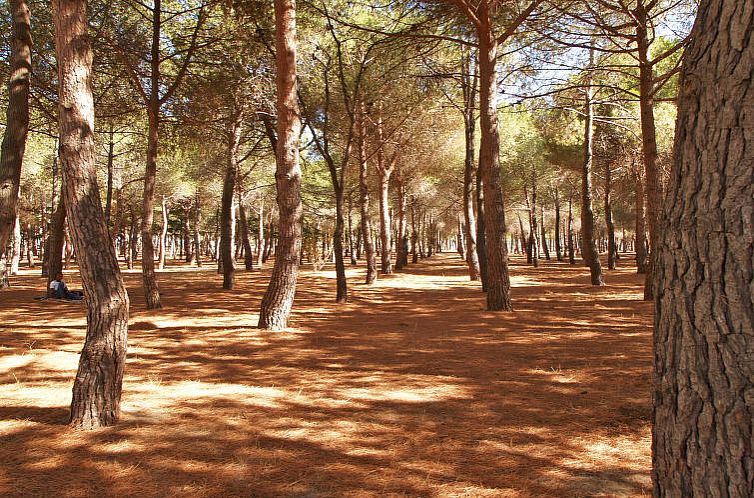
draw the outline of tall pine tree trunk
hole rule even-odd
[[[97,181],[95,162],[93,99],[91,89],[92,52],[88,42],[87,3],[81,0],[53,0],[59,87],[60,158],[64,177],[65,203],[81,273],[87,308],[87,331],[73,388],[70,422],[73,427],[92,428],[114,424],[119,419],[122,382],[126,356],[129,300],[123,284],[114,250],[105,221]]]
[[[754,229],[754,131],[751,114],[754,85],[752,75],[754,18],[751,3],[734,0],[702,0],[685,57],[680,83],[674,155],[657,245],[653,247],[655,278],[655,369],[653,451],[654,497],[718,497],[741,498],[754,496],[754,360]]]
[[[605,161],[605,190],[604,199],[605,219],[607,231],[607,239],[608,269],[615,269],[617,260],[617,252],[615,236],[615,227],[612,216],[612,176],[611,165],[609,161]]]
[[[300,121],[297,97],[296,70],[296,0],[274,0],[276,30],[276,53],[277,119],[276,178],[279,212],[279,231],[275,262],[268,287],[262,301],[259,320],[259,328],[278,330],[286,328],[293,302],[299,269],[302,238],[301,170],[299,163],[299,143]]]
[[[466,241],[466,258],[470,280],[475,281],[480,279],[480,263],[477,251],[477,219],[474,207],[477,170],[474,151],[475,143],[476,120],[474,111],[476,103],[477,81],[475,68],[476,64],[470,54],[464,62],[462,70],[463,80],[464,111],[465,147],[464,170],[463,213],[464,217],[464,234]]]
[[[556,255],[557,261],[563,261],[563,252],[561,244],[561,220],[560,199],[559,194],[557,188],[555,191],[555,243]]]
[[[593,91],[591,77],[590,75],[585,91],[585,107],[584,114],[585,118],[584,129],[584,157],[582,165],[582,207],[581,211],[582,255],[586,265],[590,268],[591,284],[599,286],[604,285],[601,266],[594,233],[594,214],[592,204],[593,148],[594,134],[593,124],[594,120],[593,99]],[[594,51],[592,50],[589,59],[593,59]]]
[[[361,228],[367,268],[366,277],[366,284],[373,284],[377,277],[376,262],[376,256],[371,234],[371,223],[369,209],[369,192],[367,178],[367,172],[366,137],[365,122],[364,124],[365,114],[364,104],[362,103],[357,114],[357,146],[360,166],[359,173],[360,206]]]
[[[228,126],[227,133],[227,162],[222,192],[220,218],[221,227],[219,259],[222,268],[224,289],[233,289],[234,284],[235,264],[233,251],[235,222],[234,209],[234,202],[238,172],[238,152],[241,138],[242,118],[241,112],[235,111]]]
[[[21,172],[29,124],[29,91],[31,68],[31,52],[32,44],[30,24],[30,13],[25,0],[10,0],[9,3],[12,19],[10,75],[8,85],[8,105],[6,115],[5,131],[0,149],[0,287],[8,286],[7,273],[7,247],[17,215],[17,206],[19,197]]]
[[[646,241],[646,225],[644,177],[642,171],[638,170],[635,175],[636,181],[636,196],[635,200],[636,222],[636,234],[635,251],[637,270],[637,274],[644,274],[647,270],[648,259]]]
[[[482,0],[479,9],[480,23],[477,30],[479,43],[480,89],[480,114],[481,132],[480,155],[480,169],[483,182],[485,227],[486,234],[487,276],[486,286],[487,294],[487,309],[491,311],[503,310],[508,311],[512,310],[505,238],[505,226],[504,203],[501,185],[501,173],[499,161],[499,135],[497,113],[497,79],[496,75],[497,41],[491,25],[494,14],[489,11],[490,5],[488,0]]]

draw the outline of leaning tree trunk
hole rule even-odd
[[[12,233],[17,213],[21,172],[29,124],[29,90],[31,67],[31,51],[32,43],[30,25],[30,13],[25,0],[10,0],[9,5],[12,17],[11,55],[10,73],[8,85],[8,104],[6,116],[6,127],[0,151],[0,287],[7,286],[7,273],[6,253],[8,241]]]
[[[115,253],[105,220],[97,182],[94,137],[94,112],[91,84],[92,52],[88,42],[87,31],[86,0],[53,0],[58,68],[59,92],[60,159],[64,176],[65,203],[79,264],[87,306],[87,331],[73,388],[70,423],[74,427],[93,428],[115,424],[119,416],[122,381],[126,356],[129,300],[119,270]]]
[[[686,52],[680,82],[674,156],[655,255],[655,367],[653,451],[654,497],[719,497],[740,498],[754,496],[754,362],[751,355],[754,350],[754,134],[750,113],[754,86],[751,74],[754,49],[750,36],[754,28],[751,3],[734,0],[703,0]]]
[[[484,191],[485,238],[487,261],[487,276],[486,280],[487,300],[487,309],[491,311],[503,310],[508,311],[512,310],[507,259],[507,247],[505,239],[505,226],[504,203],[501,185],[499,157],[499,138],[496,97],[497,93],[496,63],[497,57],[497,44],[496,37],[491,28],[492,17],[487,0],[480,4],[480,23],[478,28],[480,79],[480,122],[481,126],[480,167]]]
[[[262,301],[259,322],[259,328],[278,330],[287,327],[295,292],[300,261],[302,234],[301,170],[299,163],[299,143],[300,121],[297,98],[296,69],[296,24],[295,19],[296,7],[295,0],[275,0],[276,44],[277,123],[278,137],[276,156],[277,166],[276,171],[277,197],[279,209],[279,232],[274,265],[269,284]]]
[[[594,234],[594,214],[592,204],[593,146],[594,135],[593,124],[594,118],[592,89],[590,76],[585,92],[584,156],[582,170],[582,207],[581,211],[582,225],[582,255],[586,265],[590,268],[591,284],[599,286],[604,285],[603,276]],[[593,50],[591,56],[593,57]]]

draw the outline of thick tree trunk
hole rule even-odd
[[[742,498],[754,496],[754,361],[754,267],[754,138],[750,112],[754,87],[751,72],[754,49],[750,36],[754,28],[751,3],[734,0],[703,0],[685,56],[679,91],[674,161],[671,169],[658,242],[653,248],[655,269],[655,369],[653,451],[654,497],[712,497]]]
[[[371,236],[371,223],[369,209],[369,192],[367,180],[367,173],[366,136],[365,123],[364,125],[365,111],[363,102],[357,115],[357,145],[360,169],[359,170],[359,178],[361,226],[367,269],[365,282],[368,284],[373,284],[377,278],[376,261],[376,256]]]
[[[235,216],[234,201],[238,171],[238,152],[241,138],[242,114],[236,111],[232,117],[227,132],[227,163],[224,180],[221,200],[220,221],[221,226],[219,260],[222,266],[223,280],[223,288],[229,290],[233,289],[234,284],[235,264],[233,250],[234,240]]]
[[[594,119],[592,90],[590,77],[585,92],[584,157],[582,171],[582,207],[581,212],[582,232],[582,255],[586,265],[590,268],[591,284],[598,286],[604,285],[603,276],[594,234],[594,216],[592,204],[593,146],[594,135],[593,124]]]
[[[70,422],[73,427],[92,428],[114,424],[119,418],[122,381],[126,356],[129,300],[124,287],[106,224],[96,178],[94,135],[94,112],[91,85],[92,53],[88,43],[87,31],[86,2],[79,0],[53,0],[59,87],[60,158],[64,176],[65,203],[80,268],[87,307],[87,331],[73,388]]]
[[[29,90],[31,67],[31,52],[32,44],[30,24],[30,13],[25,0],[8,0],[12,19],[12,24],[10,72],[8,86],[8,105],[6,115],[6,127],[0,151],[0,288],[8,285],[6,255],[8,241],[12,234],[17,214],[21,172],[29,124]]]
[[[479,8],[480,24],[478,28],[480,79],[480,120],[481,126],[480,169],[483,182],[487,264],[487,309],[491,311],[503,310],[508,311],[512,310],[505,238],[506,229],[504,211],[504,203],[501,185],[499,157],[499,138],[496,97],[497,93],[496,63],[497,59],[497,44],[496,37],[491,28],[493,15],[489,10],[488,0],[483,0]]]
[[[268,287],[262,301],[259,320],[259,328],[278,330],[286,328],[294,298],[300,261],[302,234],[301,170],[299,164],[299,145],[300,123],[297,96],[296,71],[296,0],[275,0],[276,41],[277,129],[276,171],[277,197],[279,209],[279,231],[275,262]]]

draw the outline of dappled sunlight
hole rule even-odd
[[[350,303],[336,305],[333,267],[302,272],[289,330],[273,333],[255,328],[259,303],[270,269],[237,272],[235,291],[220,290],[221,277],[210,268],[175,267],[159,275],[164,309],[145,310],[139,272],[124,273],[132,304],[121,421],[117,426],[87,433],[66,428],[72,384],[85,331],[85,307],[33,300],[44,284],[35,275],[20,276],[21,285],[4,293],[0,316],[0,434],[4,467],[0,469],[0,494],[7,496],[71,496],[201,496],[340,497],[389,496],[518,497],[643,496],[649,493],[649,412],[651,304],[641,301],[641,280],[628,269],[607,273],[608,286],[596,290],[589,286],[585,268],[546,262],[537,270],[511,260],[514,313],[487,313],[479,282],[469,282],[463,263],[455,254],[435,256],[370,286],[362,284],[363,268],[348,268]]]

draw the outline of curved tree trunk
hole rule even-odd
[[[29,124],[29,91],[31,67],[31,52],[32,44],[30,24],[30,13],[25,0],[10,0],[9,5],[12,18],[12,25],[10,73],[8,85],[8,105],[6,115],[6,126],[0,151],[0,287],[8,286],[6,254],[8,241],[12,234],[17,215],[17,206],[19,197],[21,172]]]
[[[92,428],[114,424],[119,417],[122,380],[126,356],[129,300],[120,275],[114,248],[110,241],[96,180],[93,100],[90,86],[92,55],[87,36],[86,1],[77,0],[54,0],[56,42],[59,82],[60,159],[64,176],[65,203],[79,264],[87,306],[87,331],[73,388],[70,422],[73,427]]]
[[[499,138],[496,97],[497,91],[496,65],[497,55],[497,44],[496,37],[491,28],[492,17],[487,0],[483,0],[479,8],[481,23],[478,29],[480,78],[480,121],[481,125],[480,168],[483,181],[487,266],[487,309],[491,311],[503,310],[508,311],[512,310],[507,259],[507,247],[505,239],[505,226],[504,203],[501,185],[499,157]]]
[[[754,88],[751,72],[754,50],[750,35],[754,29],[751,3],[734,0],[703,0],[686,53],[679,91],[674,159],[669,178],[660,234],[655,250],[655,369],[653,451],[654,497],[717,497],[740,498],[754,496],[754,395],[754,268],[754,139],[751,113]]]
[[[279,232],[274,265],[269,284],[262,301],[259,320],[259,328],[275,330],[286,329],[294,298],[300,261],[302,235],[301,170],[299,164],[299,144],[300,120],[298,108],[296,76],[296,0],[274,0],[276,28],[276,47],[277,121],[276,175],[277,195],[279,210]]]

